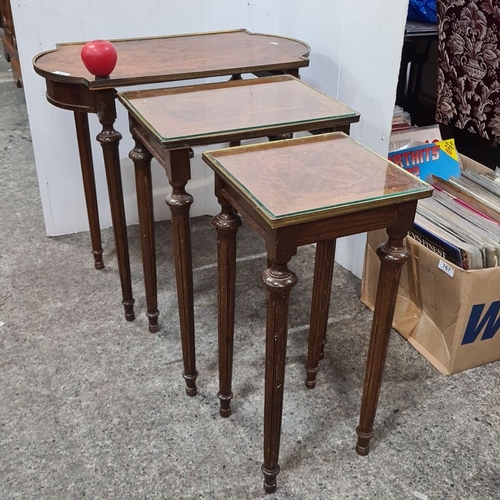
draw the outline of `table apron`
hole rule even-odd
[[[158,138],[145,127],[142,126],[129,114],[130,131],[132,135],[138,138],[160,164],[166,170],[169,163],[169,151],[164,149],[158,140]]]
[[[329,240],[389,227],[396,224],[399,206],[417,203],[412,200],[386,206],[378,206],[355,213],[348,213],[329,217],[308,223],[304,222],[276,228],[272,231],[278,231],[282,230],[288,232],[292,229],[296,230],[297,247],[323,240]],[[269,231],[269,224],[266,220],[245,197],[240,195],[237,190],[233,189],[217,175],[216,190],[216,195],[223,196],[243,217],[259,235],[265,239]]]
[[[285,124],[277,125],[263,126],[252,130],[248,129],[239,131],[223,131],[211,134],[181,138],[163,143],[163,149],[180,149],[198,146],[205,146],[222,143],[278,136],[286,134],[290,134],[298,132],[307,132],[313,135],[337,131],[349,134],[351,124],[357,122],[357,117],[343,117],[308,123]],[[148,143],[157,143],[160,148],[162,143],[161,139],[148,131],[144,131],[148,138]],[[134,130],[143,129],[146,127],[141,126],[137,119],[133,116]]]
[[[302,223],[297,226],[297,238],[298,246],[302,246],[320,241],[329,240],[375,230],[389,227],[396,222],[398,209],[401,204],[372,208],[358,212],[339,215],[335,217],[322,219],[308,223]]]
[[[49,102],[53,105],[60,108],[75,111],[91,113],[96,113],[95,97],[93,92],[92,92],[84,85],[65,84],[57,81],[46,80],[47,88],[46,97]]]
[[[162,166],[167,172],[169,179],[171,179],[173,174],[170,166],[170,151],[178,149],[187,149],[194,146],[203,146],[241,140],[247,140],[253,138],[259,138],[302,131],[307,131],[308,126],[312,129],[308,132],[313,132],[315,128],[320,127],[322,132],[328,131],[329,132],[339,130],[349,132],[350,124],[357,120],[350,117],[325,121],[321,123],[299,124],[291,125],[287,124],[264,128],[258,130],[252,131],[247,130],[239,132],[226,132],[211,136],[181,140],[176,143],[171,142],[167,145],[162,143],[161,139],[148,128],[141,124],[133,114],[129,112],[129,128],[131,133],[136,136]]]

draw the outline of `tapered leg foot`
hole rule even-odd
[[[370,441],[374,434],[374,432],[366,433],[362,432],[359,427],[355,430],[358,436],[358,439],[356,447],[356,451],[359,455],[364,456],[368,455],[369,451],[369,445]]]
[[[149,332],[155,334],[153,333],[157,333],[160,329],[160,326],[158,322],[159,313],[157,312],[155,313],[146,313],[149,323]]]
[[[307,371],[306,378],[306,382],[305,384],[308,389],[312,389],[315,388],[316,384],[316,378],[317,374],[319,371],[319,366],[314,369],[308,369]]]
[[[264,488],[265,492],[269,494],[275,492],[277,485],[276,480],[280,470],[279,464],[277,467],[272,470],[268,470],[263,465],[261,469],[264,476]]]
[[[125,317],[126,321],[131,321],[135,320],[134,305],[135,301],[133,298],[132,300],[126,301],[122,301],[122,305],[124,306]]]
[[[198,374],[197,372],[193,374],[189,374],[183,373],[183,377],[185,381],[186,385],[186,394],[191,397],[197,395],[196,379],[197,379]]]
[[[220,403],[220,407],[219,412],[221,417],[226,418],[230,416],[231,414],[231,409],[230,404],[233,397],[232,391],[230,394],[223,395],[219,390],[218,396]]]
[[[94,256],[94,265],[95,269],[100,270],[105,268],[104,264],[102,260],[102,255],[101,253],[100,260],[95,257],[97,256]]]

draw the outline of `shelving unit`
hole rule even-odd
[[[18,54],[16,38],[12,14],[10,0],[0,0],[0,19],[3,32],[2,38],[3,52],[6,60],[10,62],[12,67],[13,79],[18,87],[22,87],[22,77],[20,64]]]
[[[437,40],[437,26],[432,24],[408,21],[406,25],[401,64],[397,90],[396,103],[411,114],[413,124],[420,126],[432,125],[435,121],[437,74],[437,62],[436,58]]]

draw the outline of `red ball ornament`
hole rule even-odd
[[[108,77],[115,68],[118,58],[116,50],[111,42],[104,40],[93,40],[86,43],[82,48],[80,55],[83,63],[89,72],[97,77],[104,78]]]

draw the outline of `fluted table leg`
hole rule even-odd
[[[289,294],[292,288],[297,282],[297,276],[287,268],[287,262],[278,263],[273,261],[272,266],[263,273],[262,280],[267,289],[266,353],[264,424],[264,461],[262,467],[265,491],[270,494],[276,490],[276,479],[280,469],[278,463],[281,429],[283,402],[288,323]]]
[[[94,265],[96,269],[104,269],[104,264],[102,255],[103,253],[101,240],[99,214],[98,208],[96,187],[90,136],[88,118],[87,113],[74,111],[74,114],[81,168],[90,234],[94,259]]]
[[[324,347],[326,343],[326,333],[328,320],[331,290],[333,275],[336,240],[318,241],[316,248],[314,277],[310,321],[310,326],[308,352],[308,358],[306,364],[306,387],[310,388],[314,388],[316,384],[316,376],[319,370],[319,362],[324,352]]]
[[[135,142],[135,146],[128,155],[134,163],[135,173],[137,204],[138,208],[139,228],[141,243],[141,252],[142,258],[147,310],[146,314],[149,322],[149,331],[154,334],[159,330],[158,319],[159,314],[157,302],[157,278],[154,225],[153,195],[151,173],[151,165],[152,155],[137,137],[134,137]]]
[[[171,194],[167,196],[166,202],[171,211],[174,258],[175,263],[179,316],[184,369],[183,376],[186,383],[186,393],[190,396],[197,395],[196,379],[198,375],[196,368],[194,313],[193,282],[192,256],[190,226],[190,207],[193,202],[193,198],[185,189],[189,175],[189,150],[181,150],[171,151],[171,165],[169,182],[172,188]],[[186,175],[174,175],[174,172],[184,172]]]
[[[234,325],[235,290],[236,262],[236,237],[237,231],[241,224],[241,220],[234,210],[232,206],[222,199],[218,199],[221,206],[221,211],[213,220],[213,224],[217,231],[218,239],[217,253],[218,257],[218,347],[219,369],[219,388],[218,397],[220,401],[220,415],[227,418],[231,413],[230,405],[232,397],[232,377],[233,355]]]
[[[97,115],[103,128],[97,136],[97,140],[102,145],[113,228],[122,293],[122,302],[125,312],[125,317],[129,322],[135,318],[134,309],[134,300],[132,292],[131,276],[129,254],[123,192],[119,155],[119,142],[123,136],[113,128],[116,117],[114,90],[110,89],[109,92],[99,91],[98,111]]]
[[[379,246],[377,250],[381,263],[373,320],[368,353],[359,425],[356,430],[358,437],[356,448],[357,453],[361,455],[368,455],[370,441],[373,435],[373,427],[380,391],[381,384],[392,324],[395,308],[402,266],[408,258],[408,252],[404,244],[407,228],[389,227],[387,231],[389,237],[387,242]]]

